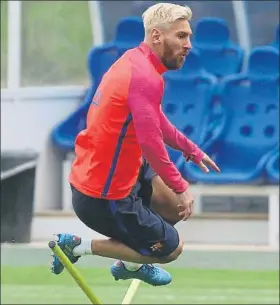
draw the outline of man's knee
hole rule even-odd
[[[158,262],[164,264],[169,263],[176,260],[181,254],[183,250],[183,246],[184,244],[182,240],[180,238],[179,243],[178,247],[169,255],[161,258],[160,257],[160,262]]]
[[[178,207],[179,202],[177,197],[175,193],[168,187],[165,184],[159,176],[155,176],[152,180],[153,193],[152,198],[151,205],[151,209],[158,214],[170,224],[174,225],[179,222],[183,218],[179,214],[180,211]]]

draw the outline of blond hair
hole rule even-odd
[[[175,4],[167,3],[158,3],[151,6],[143,13],[142,17],[144,25],[145,34],[148,34],[153,28],[157,27],[161,27],[170,25],[177,20],[180,19],[190,20],[192,16],[192,10],[187,6],[183,6]]]

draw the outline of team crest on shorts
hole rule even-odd
[[[164,245],[160,242],[158,242],[150,247],[152,251],[153,252],[157,251],[161,251],[161,249],[163,246]]]

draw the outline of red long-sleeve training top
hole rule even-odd
[[[147,44],[143,42],[139,47],[128,51],[117,61],[113,65],[104,76],[95,94],[87,116],[87,128],[78,134],[75,144],[75,152],[76,156],[72,166],[69,182],[82,192],[90,196],[115,200],[127,197],[136,182],[142,162],[142,155],[146,158],[155,172],[157,172],[167,186],[177,193],[184,192],[189,186],[175,166],[170,160],[167,152],[164,143],[194,157],[193,162],[202,161],[203,153],[193,142],[188,139],[171,124],[161,110],[161,102],[164,90],[164,83],[161,74],[167,70],[157,56],[151,50]]]

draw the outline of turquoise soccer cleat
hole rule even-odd
[[[81,238],[71,234],[67,234],[63,233],[61,234],[57,234],[57,244],[69,259],[71,262],[73,264],[77,262],[80,256],[74,256],[73,253],[73,249],[81,243]],[[54,255],[53,256],[51,271],[55,274],[59,274],[64,270],[64,266],[63,265],[58,258]]]
[[[168,272],[161,268],[152,265],[146,264],[142,265],[138,270],[134,271],[127,270],[124,265],[122,261],[118,260],[115,264],[113,264],[111,268],[111,272],[116,281],[117,280],[122,279],[122,280],[131,279],[138,279],[144,282],[154,286],[160,286],[169,284],[172,280],[171,276]]]

